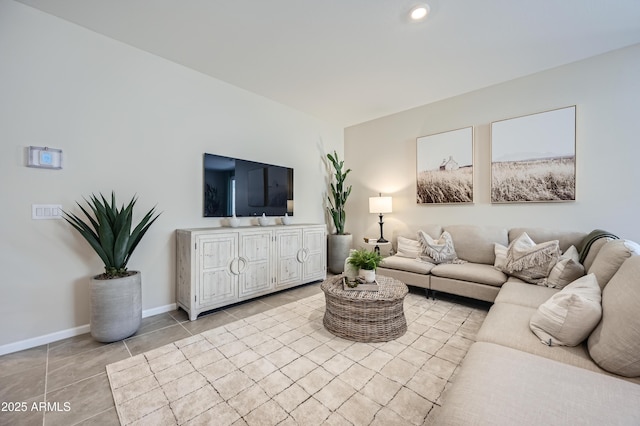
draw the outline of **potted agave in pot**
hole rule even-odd
[[[73,213],[63,212],[64,219],[74,227],[90,245],[104,263],[105,272],[93,277],[90,282],[90,330],[94,339],[101,342],[112,342],[121,340],[134,334],[140,326],[142,315],[141,288],[141,272],[127,270],[127,263],[143,236],[160,214],[155,214],[155,207],[150,210],[132,230],[133,209],[137,198],[132,198],[128,205],[117,208],[115,195],[112,191],[110,203],[101,193],[99,198],[94,195],[87,202],[93,214],[78,203],[77,204],[85,216],[85,221]]]

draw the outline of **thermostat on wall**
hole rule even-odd
[[[32,167],[54,169],[62,169],[62,150],[45,147],[30,146],[28,149],[28,159],[27,166]]]

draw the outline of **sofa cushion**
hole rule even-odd
[[[453,385],[442,396],[442,406],[428,421],[428,425],[448,426],[485,425],[498,426],[531,425],[640,425],[640,405],[632,402],[640,400],[640,386],[612,377],[587,371],[502,346],[486,343],[474,343],[468,352]]]
[[[539,286],[534,286],[528,283],[522,281],[516,278],[510,277],[508,281],[504,284],[495,300],[495,303],[509,303],[524,306],[531,308],[536,309],[543,303],[559,291],[558,289]]]
[[[560,259],[551,270],[548,277],[544,282],[545,286],[562,289],[570,283],[585,275],[585,270],[583,265],[579,261],[579,254],[575,246],[571,246],[566,252],[561,255]]]
[[[490,309],[476,337],[476,341],[481,341],[498,344],[520,350],[575,366],[595,371],[604,372],[590,357],[585,344],[571,347],[567,346],[550,347],[542,344],[535,334],[531,331],[529,326],[530,320],[536,309],[508,303],[495,303]]]
[[[531,318],[530,323],[531,330],[537,335],[541,342],[550,346],[576,346],[585,340],[597,325],[602,316],[601,297],[601,292],[594,274],[590,274],[573,282],[541,304]]]
[[[493,266],[489,265],[473,263],[472,262],[461,264],[440,264],[431,269],[431,274],[436,276],[490,285],[493,286],[500,286],[506,281],[507,277],[504,273],[495,269]]]
[[[384,258],[380,265],[381,267],[389,269],[401,270],[421,274],[428,274],[432,269],[435,265],[434,264],[416,259],[413,259],[396,255],[395,255]]]
[[[544,228],[538,228],[520,227],[518,228],[511,228],[509,231],[509,243],[514,240],[523,233],[526,232],[532,240],[538,243],[555,240],[559,241],[560,250],[565,251],[572,245],[577,247],[582,241],[587,234],[582,232],[563,231]]]
[[[525,232],[513,241],[512,241],[507,250],[507,255],[506,264],[503,270],[507,274],[512,275],[532,283],[538,283],[547,277],[560,256],[558,240],[555,240],[537,244]]]
[[[508,246],[508,231],[504,228],[486,226],[464,225],[451,225],[444,228],[452,237],[458,257],[469,262],[493,265],[495,260],[494,248],[494,244],[497,243]]]
[[[608,242],[601,248],[588,271],[588,273],[594,273],[601,288],[604,289],[608,282],[614,275],[625,260],[633,255],[640,255],[640,245],[632,241],[631,240],[613,240]]]
[[[614,240],[614,238],[602,238],[595,241],[591,246],[588,251],[587,255],[582,263],[585,269],[585,272],[589,270],[602,247],[608,242]]]
[[[453,241],[450,234],[446,231],[441,234],[438,239],[434,239],[427,233],[423,231],[418,231],[417,236],[421,246],[422,246],[422,251],[427,257],[428,261],[433,260],[433,262],[437,264],[442,263],[450,263],[458,260]]]
[[[400,236],[397,236],[397,256],[405,257],[415,259],[419,257],[422,251],[421,245],[419,241]]]
[[[640,316],[638,308],[640,304],[640,256],[634,256],[625,261],[603,290],[602,301],[603,315],[601,321],[588,339],[588,347],[590,355],[598,365],[608,371],[628,377],[640,376]]]

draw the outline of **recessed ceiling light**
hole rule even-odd
[[[410,16],[413,21],[419,21],[424,19],[429,14],[430,10],[430,9],[429,5],[425,4],[421,4],[412,8],[410,12]]]

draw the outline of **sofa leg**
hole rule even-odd
[[[430,289],[426,288],[424,289],[425,295],[425,296],[428,300],[429,299],[430,293]]]
[[[436,300],[436,295],[437,291],[435,290],[430,290],[431,295],[433,300]]]

